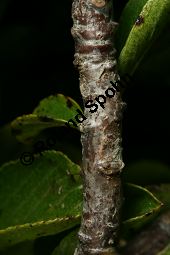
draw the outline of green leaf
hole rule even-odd
[[[41,117],[34,114],[30,114],[28,115],[24,115],[20,117],[19,117],[11,123],[12,130],[16,137],[19,141],[27,143],[27,142],[32,141],[32,138],[36,136],[43,130],[49,128],[56,127],[64,125],[65,121],[61,120],[57,120],[51,119],[48,117]]]
[[[130,0],[126,5],[123,11],[122,12],[119,22],[119,25],[116,34],[116,48],[118,51],[120,53],[123,47],[124,46],[130,32],[137,18],[141,12],[144,6],[148,0],[137,0],[139,1],[134,0]]]
[[[146,83],[150,85],[155,91],[156,87],[161,86],[162,90],[166,89],[166,86],[170,86],[169,68],[170,62],[170,39],[169,26],[167,26],[163,33],[160,34],[160,35],[149,51],[147,55],[142,61],[140,67],[141,68],[136,71],[135,77],[140,77],[137,79],[141,79],[146,80],[145,76],[146,78],[147,76],[147,81]],[[160,62],[161,64],[161,69],[160,66]],[[155,75],[156,72],[156,77]],[[149,78],[148,76],[149,73]]]
[[[162,203],[150,192],[146,189],[142,187],[132,184],[126,184],[124,187],[124,192],[125,202],[122,210],[123,214],[122,217],[123,221],[121,229],[120,237],[124,238],[129,236],[129,233],[135,232],[148,223],[157,215],[160,210]],[[76,229],[69,234],[61,241],[59,246],[55,249],[52,255],[73,255],[75,249],[77,245],[77,235],[78,229]]]
[[[54,127],[65,126],[65,124],[69,119],[74,118],[77,113],[77,109],[81,110],[80,106],[72,99],[70,97],[66,97],[63,95],[59,94],[55,96],[50,96],[47,98],[43,99],[33,112],[33,114],[25,115],[19,117],[11,123],[12,130],[13,132],[16,136],[19,141],[24,142],[28,142],[30,141],[32,137],[37,136],[41,131],[45,129]]]
[[[36,116],[48,117],[54,119],[64,120],[66,121],[73,117],[77,114],[76,110],[78,109],[81,110],[80,106],[72,99],[61,94],[57,94],[57,95],[50,96],[47,98],[43,99],[35,109],[32,113],[38,115]]]
[[[170,184],[162,184],[158,185],[153,185],[147,186],[147,189],[151,192],[160,200],[164,203],[164,209],[170,209]]]
[[[80,170],[79,166],[70,161],[65,155],[59,152],[51,151],[46,151],[40,156],[35,156],[35,159],[32,165],[28,166],[24,166],[18,161],[8,163],[3,165],[0,169],[0,246],[1,248],[27,240],[33,240],[38,237],[52,234],[56,234],[72,227],[80,222],[80,215],[82,200],[82,185],[77,180],[76,176]]]
[[[122,176],[123,182],[128,182],[140,185],[145,185],[161,183],[165,183],[170,182],[170,171],[169,166],[159,161],[153,160],[139,160],[141,161],[134,162],[126,166],[122,173]]]
[[[52,255],[73,255],[76,247],[78,243],[78,236],[77,236],[79,228],[77,228],[75,229],[69,233],[66,237],[62,239],[60,243],[53,252]]]
[[[15,245],[8,248],[3,251],[3,255],[35,255],[34,248],[34,241],[26,241]]]
[[[157,254],[158,255],[170,255],[170,242],[162,251]]]
[[[144,5],[142,10],[139,14],[140,17],[138,21],[135,22],[131,30],[124,46],[120,54],[118,62],[119,70],[121,75],[128,73],[130,76],[135,71],[144,56],[153,43],[155,41],[166,26],[169,20],[170,6],[170,0],[148,0],[146,4]],[[126,21],[128,18],[126,16]],[[129,15],[130,18],[130,12]]]
[[[137,231],[146,224],[154,218],[158,213],[163,205],[151,192],[144,188],[133,184],[128,184],[124,186],[125,202],[122,211],[123,215],[122,215],[124,222],[123,220],[122,229],[122,235],[124,236],[128,236],[129,234]]]
[[[80,167],[72,162],[60,152],[51,151],[47,151],[38,156],[34,156],[35,158],[31,166],[24,166],[18,161],[5,164],[0,168],[0,246],[1,248],[27,240],[33,240],[41,236],[56,234],[79,224],[80,220],[82,204],[82,186],[79,179]],[[125,198],[123,221],[124,232],[130,228],[137,229],[153,218],[159,210],[162,204],[148,191],[141,187],[132,184],[125,186],[124,194]]]

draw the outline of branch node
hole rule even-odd
[[[104,0],[91,0],[91,3],[95,6],[99,8],[103,8],[106,4],[106,1]]]

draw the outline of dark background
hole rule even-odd
[[[31,113],[41,99],[51,94],[62,93],[75,99],[78,103],[82,104],[78,80],[78,73],[73,66],[74,50],[74,43],[70,31],[72,25],[71,12],[71,0],[56,1],[52,0],[43,2],[39,0],[22,1],[20,0],[1,0],[0,5],[0,117],[0,122],[1,126],[11,121],[22,114]],[[169,118],[170,114],[169,107],[170,83],[169,69],[170,67],[170,45],[169,26],[166,28],[152,47],[134,75],[135,84],[128,89],[123,98],[127,103],[127,108],[124,115],[123,128],[123,134],[124,160],[125,162],[141,159],[157,159],[166,163],[170,163],[169,154],[169,131],[170,123]],[[127,1],[115,1],[115,21],[119,21],[120,14],[124,6]]]

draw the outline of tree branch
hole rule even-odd
[[[114,90],[109,81],[116,82],[119,78],[116,69],[115,50],[113,47],[113,35],[116,25],[112,20],[112,1],[108,0],[74,0],[72,8],[73,25],[72,32],[75,42],[75,59],[74,64],[78,67],[80,75],[80,88],[84,103],[85,108],[84,113],[87,119],[81,121],[80,129],[82,134],[81,136],[83,160],[82,173],[83,181],[84,185],[83,210],[81,226],[79,233],[79,245],[75,251],[75,255],[111,255],[116,254],[114,247],[116,243],[119,226],[121,203],[122,205],[122,198],[120,174],[124,164],[122,160],[121,135],[121,127],[122,111],[124,107],[121,97],[121,93]],[[106,92],[109,87],[111,89]]]

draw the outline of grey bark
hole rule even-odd
[[[114,248],[116,244],[118,234],[122,201],[122,194],[120,174],[124,166],[122,159],[121,136],[121,123],[124,104],[121,97],[121,93],[114,90],[114,95],[106,97],[106,103],[102,107],[98,105],[98,109],[93,113],[95,107],[90,109],[85,107],[84,114],[87,118],[80,126],[81,134],[83,165],[82,163],[82,175],[84,188],[82,221],[79,233],[79,245],[75,251],[75,255],[110,255],[117,254]],[[80,76],[80,88],[84,104],[89,100],[93,100],[100,95],[105,95],[105,91],[109,88],[114,88],[110,85],[110,81],[116,82],[119,78],[116,69],[115,50],[113,46],[114,33],[116,25],[112,19],[112,1],[108,0],[74,0],[72,7],[72,11],[73,25],[72,32],[75,42],[75,57],[74,64],[78,67]],[[102,101],[102,96],[99,100]]]

